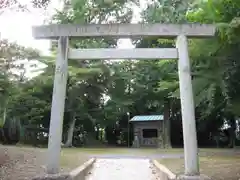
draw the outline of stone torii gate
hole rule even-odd
[[[215,27],[212,25],[188,24],[182,24],[178,25],[172,24],[105,24],[97,25],[93,24],[85,25],[46,25],[33,27],[33,36],[37,39],[58,39],[58,50],[56,64],[52,102],[49,137],[48,148],[48,153],[47,172],[50,174],[54,174],[59,172],[59,163],[61,147],[62,133],[62,128],[65,102],[68,66],[68,59],[75,59],[79,60],[84,59],[179,59],[178,63],[178,67],[180,86],[180,90],[184,146],[185,170],[185,176],[199,176],[198,154],[197,143],[195,118],[194,105],[191,78],[191,74],[188,50],[188,38],[204,38],[214,36],[215,32]],[[69,37],[80,37],[84,38],[89,37],[111,37],[120,38],[143,37],[147,36],[155,36],[161,38],[176,38],[176,48],[151,48],[129,49],[72,49],[68,47]]]

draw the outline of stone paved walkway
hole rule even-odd
[[[150,163],[149,160],[145,159],[97,159],[90,173],[86,179],[89,180],[160,180],[155,172],[156,172]]]

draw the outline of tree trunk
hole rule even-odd
[[[0,114],[2,114],[2,118],[0,118],[1,119],[0,122],[0,127],[2,128],[4,126],[6,119],[7,112],[7,108],[5,104],[3,107],[3,115],[0,111]],[[1,107],[0,110],[1,112]]]
[[[235,148],[236,134],[236,121],[234,116],[233,115],[230,119],[230,126],[231,126],[229,130],[229,142],[228,147],[233,148]]]
[[[163,128],[164,127],[163,131],[164,135],[164,147],[167,148],[171,148],[171,144],[170,129],[171,125],[170,124],[170,108],[169,101],[167,98],[164,102],[164,124]]]
[[[71,122],[70,122],[67,136],[67,140],[64,146],[65,147],[72,147],[72,143],[74,131],[76,119],[75,116],[75,114],[74,114]]]

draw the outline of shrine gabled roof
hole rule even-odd
[[[140,116],[135,116],[129,121],[132,122],[137,122],[142,121],[140,122],[145,121],[160,121],[164,120],[164,116],[162,115],[138,115]]]

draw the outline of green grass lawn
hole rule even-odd
[[[124,155],[148,155],[162,153],[181,153],[184,151],[181,149],[173,149],[169,150],[163,149],[153,149],[147,148],[143,149],[123,148],[63,148],[61,152],[61,166],[63,167],[74,168],[82,164],[88,160],[90,155],[105,155],[109,154]]]
[[[137,153],[149,155],[147,154],[167,153],[183,153],[183,149],[179,148],[167,149],[147,148],[141,148],[137,149],[133,148],[114,148],[110,147],[112,148],[65,148],[63,149],[64,151],[77,152],[92,154],[133,154]]]
[[[215,154],[217,155],[202,156],[199,158],[200,170],[201,173],[207,175],[213,179],[214,180],[239,180],[240,178],[240,156],[239,154],[225,155],[221,155]],[[165,166],[170,169],[173,173],[178,174],[183,174],[184,172],[184,159],[182,158],[178,158],[176,159],[159,159],[158,161]]]
[[[88,160],[89,160],[89,158],[87,154],[87,153],[76,151],[72,149],[64,149],[63,151],[62,149],[61,156],[61,161],[60,159],[61,167],[64,168],[73,169],[83,164]]]
[[[240,176],[240,151],[231,149],[216,149],[211,148],[207,149],[199,149],[200,161],[200,169],[201,173],[206,174],[214,180],[239,180]],[[148,155],[161,153],[164,154],[174,153],[178,154],[183,153],[183,149],[157,149],[143,148],[139,149],[125,148],[67,148],[62,150],[61,163],[63,167],[67,166],[73,168],[83,163],[88,160],[89,155],[119,154],[128,155]],[[173,173],[180,174],[184,173],[184,159],[180,158],[174,159],[158,159],[159,162],[169,168]]]
[[[123,148],[115,148],[109,147],[111,148],[106,147],[104,148],[63,148],[63,151],[67,152],[78,153],[97,154],[125,154],[123,155],[132,154],[139,154],[148,155],[161,153],[163,154],[167,153],[167,154],[171,153],[176,154],[183,154],[184,152],[183,148],[175,148],[167,149],[147,148]],[[238,150],[230,149],[226,149],[206,148],[202,148],[198,150],[200,155],[210,154],[208,155],[215,154],[222,154],[231,152],[240,154],[240,149]]]
[[[200,169],[202,173],[207,175],[213,178],[213,180],[224,180],[222,179],[231,180],[239,180],[240,176],[240,150],[226,149],[199,149],[200,161]],[[69,170],[73,169],[81,165],[89,159],[89,156],[94,155],[116,154],[117,155],[144,155],[169,154],[173,153],[178,154],[182,154],[184,149],[178,148],[168,149],[140,148],[142,149],[124,148],[111,148],[105,147],[107,148],[63,148],[61,152],[61,167]],[[173,172],[178,174],[183,173],[184,169],[184,160],[180,158],[176,159],[159,159],[158,161],[162,164],[166,166]],[[38,150],[35,152],[42,152],[46,153],[46,148],[19,147],[15,146],[17,151],[19,149],[24,149],[20,152],[25,152],[25,149],[34,149]]]

